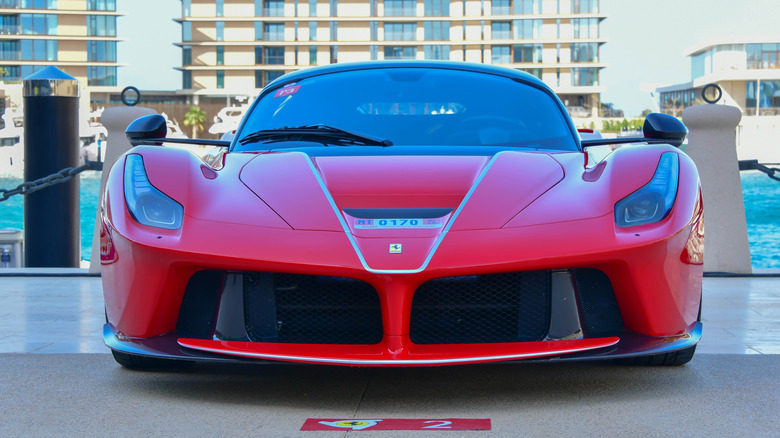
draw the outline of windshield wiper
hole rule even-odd
[[[239,142],[243,145],[260,142],[267,143],[280,142],[298,140],[312,140],[325,145],[331,145],[360,144],[370,146],[380,146],[384,147],[393,145],[392,141],[375,137],[369,135],[356,133],[333,127],[321,124],[315,124],[296,127],[284,127],[257,131],[242,138]]]

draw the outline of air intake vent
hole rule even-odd
[[[484,343],[538,341],[545,337],[549,329],[551,293],[551,273],[547,271],[538,271],[442,278],[430,281],[422,285],[416,292],[413,299],[410,333],[412,343],[423,344]]]
[[[367,283],[349,278],[291,274],[265,273],[244,273],[245,322],[250,339],[257,342],[332,344],[378,344],[383,336],[380,304],[376,291]]]

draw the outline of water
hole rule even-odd
[[[750,249],[753,267],[758,269],[769,268],[780,269],[780,182],[772,180],[759,171],[749,171],[741,174]],[[83,260],[90,260],[93,233],[100,182],[100,172],[86,172],[81,175],[81,252]],[[8,200],[0,203],[0,228],[23,228],[23,196],[14,196]],[[23,181],[19,179],[0,177],[0,188],[7,189],[14,188]]]

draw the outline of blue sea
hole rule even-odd
[[[741,172],[741,176],[751,256],[753,267],[758,269],[769,268],[780,269],[780,182],[772,180],[764,174],[757,171]],[[81,255],[84,260],[90,260],[91,254],[92,236],[97,205],[100,180],[100,172],[87,172],[81,175]],[[0,228],[23,228],[23,196],[15,196],[0,203]],[[0,188],[8,190],[14,188],[23,181],[19,179],[0,177]]]

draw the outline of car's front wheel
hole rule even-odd
[[[136,355],[119,352],[112,350],[112,354],[116,362],[126,368],[136,370],[176,370],[186,368],[193,365],[194,361],[163,359]]]

